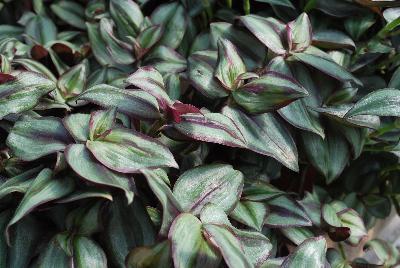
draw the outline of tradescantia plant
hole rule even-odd
[[[192,1],[116,0],[84,1],[8,0],[0,5],[0,268],[38,267],[42,268],[67,267],[189,268],[196,267],[264,268],[281,267],[395,267],[400,265],[400,254],[395,245],[372,235],[377,223],[400,213],[400,34],[400,5],[398,1],[370,0],[247,0],[241,1],[219,0]],[[350,254],[349,248],[359,248],[358,254]]]

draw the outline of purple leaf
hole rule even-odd
[[[215,164],[210,165],[206,165],[194,168],[182,174],[174,185],[173,193],[182,208],[186,212],[190,212],[194,214],[199,214],[201,210],[206,204],[211,203],[215,204],[225,211],[229,212],[233,209],[241,194],[243,186],[243,174],[239,171],[233,169],[231,165]]]
[[[287,38],[289,46],[289,50],[295,52],[299,52],[303,51],[311,45],[312,37],[312,30],[310,21],[306,13],[302,13],[296,20],[292,21],[287,24]]]
[[[265,220],[265,224],[270,227],[290,227],[313,226],[311,221],[301,206],[296,201],[289,197],[285,196],[281,196],[268,201],[267,202],[268,207],[269,205],[270,212]]]
[[[53,117],[33,118],[35,117],[24,117],[15,124],[7,138],[7,144],[15,156],[23,160],[30,161],[35,160],[39,158],[59,151],[63,151],[67,145],[73,142],[73,140],[66,129],[64,127],[60,119]]]
[[[296,248],[293,253],[290,254],[281,265],[282,268],[297,267],[325,267],[326,259],[327,244],[325,239],[322,235],[318,237],[312,238],[307,239]]]
[[[241,81],[238,80],[239,76],[246,72],[246,67],[235,46],[233,43],[226,39],[219,39],[218,42],[218,61],[215,72],[215,75],[225,88],[229,90],[233,90],[240,85]]]
[[[111,108],[107,110],[103,110],[92,112],[90,117],[89,124],[89,136],[90,140],[94,140],[102,137],[103,136],[107,135],[108,132],[114,127],[116,115],[116,108]]]
[[[132,182],[129,182],[132,178],[127,175],[115,172],[107,168],[97,161],[90,152],[83,144],[75,144],[68,146],[65,150],[65,155],[67,163],[69,164],[73,171],[75,171],[79,176],[88,181],[95,184],[103,185],[119,189],[124,191],[126,197],[129,203],[133,201],[133,193],[131,190],[131,186]]]
[[[286,55],[286,50],[283,45],[281,38],[281,34],[283,31],[282,26],[284,29],[284,24],[273,19],[266,18],[256,15],[247,15],[239,18],[249,30],[265,45],[274,53],[280,55]]]
[[[232,95],[235,101],[247,111],[251,113],[261,113],[276,110],[283,107],[300,98],[308,96],[307,90],[292,78],[283,74],[271,71],[268,71],[267,73],[259,78],[253,80],[234,91]]]
[[[95,141],[88,140],[86,143],[87,148],[91,151],[97,160],[107,167],[113,170],[124,173],[135,173],[144,168],[170,167],[179,168],[174,158],[169,149],[158,141],[135,131],[129,129],[119,128],[114,128],[101,138]]]
[[[217,113],[207,113],[203,115],[201,114],[185,114],[181,116],[181,122],[178,124],[174,124],[174,128],[184,135],[185,135],[197,140],[221,144],[232,147],[236,147],[243,148],[246,146],[246,142],[242,134],[231,119],[221,114]]]
[[[136,72],[130,75],[126,80],[126,82],[150,94],[156,98],[158,102],[161,109],[164,110],[170,105],[172,105],[172,101],[165,90],[165,87],[162,75],[154,68],[150,66],[145,66],[139,68]]]

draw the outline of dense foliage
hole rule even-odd
[[[389,0],[182,0],[178,1],[134,0],[77,1],[67,0],[6,0],[1,3],[0,32],[0,267],[82,268],[113,267],[225,267],[236,268],[264,267],[362,267],[371,259],[375,265],[392,267],[400,262],[398,250],[387,242],[366,236],[378,220],[387,218],[393,210],[400,213],[400,14],[399,1]],[[355,258],[346,251],[347,246],[361,246],[376,258]]]

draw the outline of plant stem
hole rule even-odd
[[[155,121],[154,123],[148,131],[148,135],[152,137],[157,137],[158,134],[160,129],[165,123],[166,122],[162,119]]]
[[[208,19],[212,19],[213,15],[212,6],[211,8],[210,1],[208,0],[203,0],[203,6],[205,9],[206,13],[208,17]],[[207,23],[208,25],[208,21],[207,19]]]
[[[302,194],[304,191],[304,186],[306,178],[308,167],[307,165],[303,171],[303,172],[301,176],[301,178],[299,190],[299,194]]]
[[[338,244],[339,250],[341,254],[342,258],[346,260],[347,258],[343,247],[342,243],[339,242]]]
[[[243,0],[243,7],[245,14],[246,15],[250,14],[250,0]]]

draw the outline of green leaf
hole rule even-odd
[[[103,240],[105,244],[110,263],[111,263],[116,267],[125,267],[124,263],[127,255],[134,248],[142,246],[151,246],[155,241],[156,234],[154,228],[143,204],[140,199],[136,197],[132,203],[128,205],[120,198],[116,198],[114,202],[110,203],[108,218],[105,222],[105,229],[103,233],[104,238]]]
[[[285,195],[286,193],[276,188],[272,185],[268,183],[260,181],[256,181],[250,184],[246,184],[244,188],[243,193],[242,199],[246,200],[255,201],[260,201],[269,200],[282,195]]]
[[[295,244],[298,245],[299,245],[305,241],[305,240],[313,237],[314,236],[313,232],[309,229],[305,227],[290,227],[288,228],[281,228],[280,230],[283,234],[286,237]]]
[[[208,49],[210,46],[211,38],[211,34],[206,32],[205,33],[201,33],[198,35],[196,37],[193,41],[191,45],[189,50],[189,54],[192,54],[196,52]]]
[[[400,157],[400,142],[398,143],[390,149],[390,152],[399,157]]]
[[[92,112],[90,117],[89,126],[89,138],[93,141],[97,139],[100,139],[105,135],[114,127],[116,115],[116,109],[115,107],[107,110],[103,110]]]
[[[57,15],[60,19],[69,24],[79,29],[84,30],[86,29],[85,25],[84,16],[85,16],[84,12],[84,8],[79,4],[75,2],[70,1],[66,1],[62,0],[50,5],[50,7],[53,13]]]
[[[327,251],[327,259],[332,268],[350,268],[352,267],[349,262],[344,257],[337,249],[329,248]]]
[[[345,28],[348,33],[356,40],[357,40],[373,25],[376,21],[374,16],[372,13],[368,13],[362,16],[352,16],[346,19],[344,23]]]
[[[272,246],[268,238],[259,232],[238,229],[231,225],[226,214],[221,208],[214,204],[208,204],[202,209],[200,217],[203,224],[214,224],[224,228],[232,234],[238,239],[245,256],[248,261],[253,265],[257,267],[268,258],[271,252]],[[218,245],[217,241],[217,247],[222,247],[226,245]],[[221,252],[225,258],[224,252]],[[226,263],[229,260],[225,259]],[[211,238],[210,240],[212,243],[213,241]]]
[[[293,57],[298,60],[319,70],[324,73],[340,81],[345,82],[351,81],[357,84],[362,85],[361,81],[352,75],[352,74],[332,60],[328,60],[328,59],[320,56],[307,53],[293,53]]]
[[[50,154],[63,150],[68,144],[72,143],[72,139],[63,125],[60,119],[53,117],[42,117],[37,118],[26,116],[16,122],[7,138],[7,144],[15,156],[26,161],[31,161]]]
[[[132,91],[125,90],[112,86],[101,84],[102,85],[97,85],[85,91],[80,95],[76,97],[76,100],[85,100],[104,107],[117,107],[118,111],[137,118],[144,119],[159,119],[161,115],[160,114],[157,101],[153,96],[146,92]],[[74,100],[70,100],[72,103]]]
[[[281,268],[296,267],[325,267],[326,260],[325,256],[327,249],[327,244],[325,238],[321,236],[312,238],[306,240],[297,247],[294,252],[289,255],[282,264]]]
[[[400,9],[398,8],[388,8],[384,10],[383,15],[386,21],[389,23],[395,20],[399,17],[400,17]]]
[[[310,8],[315,8],[323,12],[327,15],[342,18],[350,16],[354,16],[363,13],[364,9],[355,3],[350,2],[346,2],[339,0],[326,0],[324,1],[316,1],[311,3],[312,7]]]
[[[335,120],[346,125],[354,126],[359,127],[365,127],[373,129],[378,129],[380,125],[380,120],[378,116],[370,115],[358,115],[346,117],[347,113],[351,110],[352,106],[350,105],[339,105],[341,106],[328,107],[314,108],[310,108],[313,110],[323,114],[330,118]]]
[[[359,115],[366,115],[389,116],[395,116],[400,117],[400,90],[388,88],[375,91],[367,95],[361,99],[347,112],[345,116],[348,117]]]
[[[7,263],[8,247],[7,242],[4,235],[3,235],[1,236],[0,237],[0,253],[2,257],[0,260],[0,267],[7,267]],[[9,221],[11,215],[11,211],[9,210],[5,210],[1,212],[0,213],[0,230],[1,234],[4,234],[7,224]]]
[[[325,222],[329,225],[335,227],[342,227],[342,225],[341,221],[337,215],[337,214],[334,208],[329,204],[324,204],[322,207],[322,217]]]
[[[187,213],[181,213],[174,221],[170,229],[168,237],[171,242],[172,254],[175,267],[181,268],[188,267],[218,267],[220,261],[219,257],[207,243],[204,239],[202,233],[202,224],[200,220],[191,214]],[[185,236],[185,240],[181,238]]]
[[[116,63],[124,65],[131,64],[135,61],[135,59],[132,52],[132,48],[129,44],[122,41],[117,38],[114,33],[113,28],[113,24],[112,19],[102,18],[99,24],[99,28],[101,37],[105,43],[107,50],[112,58]]]
[[[330,183],[336,179],[340,175],[347,164],[349,160],[349,149],[345,139],[337,133],[331,131],[325,138],[324,140],[320,137],[314,134],[310,133],[302,132],[302,138],[304,146],[304,149],[311,164],[321,173],[325,176],[327,183]]]
[[[249,268],[253,267],[253,266],[246,256],[240,243],[240,242],[231,231],[224,227],[216,224],[204,224],[203,229],[207,237],[209,237],[210,242],[220,251],[224,259],[226,264],[231,268]]]
[[[298,202],[304,210],[312,222],[313,226],[321,227],[321,220],[322,216],[321,209],[321,203],[320,198],[314,190],[313,193],[307,192],[305,194],[304,198]]]
[[[10,73],[11,71],[11,64],[7,57],[3,55],[0,55],[1,61],[1,66],[0,71],[3,73]]]
[[[257,2],[261,2],[268,3],[272,5],[278,5],[286,7],[293,8],[293,9],[295,8],[291,2],[290,0],[256,0]]]
[[[364,246],[364,251],[368,251],[372,250],[376,255],[380,261],[379,265],[383,265],[386,267],[390,267],[396,265],[399,259],[399,254],[397,249],[386,241],[379,239],[375,239],[368,241]]]
[[[57,201],[57,203],[67,203],[81,200],[91,198],[102,198],[111,201],[113,201],[113,196],[107,191],[100,189],[89,189],[91,188],[84,190],[75,190],[74,192],[67,196]]]
[[[58,90],[63,98],[63,99],[67,99],[78,95],[84,91],[86,84],[86,79],[88,75],[88,63],[85,61],[71,68],[66,72],[61,75],[57,82],[57,86]]]
[[[24,32],[24,28],[22,27],[17,26],[13,25],[3,24],[0,27],[0,39],[15,37],[13,38],[19,38]]]
[[[13,59],[13,63],[22,65],[25,69],[29,71],[38,73],[42,74],[51,80],[55,82],[57,81],[56,77],[54,75],[46,66],[39,62],[31,59],[25,58],[19,58],[17,59]]]
[[[146,67],[141,67],[134,73],[129,76],[126,80],[126,82],[150,94],[156,98],[158,102],[160,107],[165,110],[167,106],[172,105],[172,101],[166,92],[164,83],[162,75],[154,68],[150,66],[144,66]]]
[[[287,121],[291,124],[301,129],[307,130],[316,134],[322,137],[326,137],[325,136],[324,130],[317,117],[310,112],[307,108],[305,103],[303,99],[295,101],[284,107],[278,110],[278,113]]]
[[[85,142],[88,138],[89,140],[89,126],[90,116],[89,114],[85,114],[75,113],[76,114],[71,114],[65,117],[62,122],[63,122],[64,127],[68,130],[69,134],[78,142]]]
[[[185,58],[173,49],[164,45],[160,45],[152,49],[150,53],[146,55],[143,65],[151,65],[164,75],[170,73],[178,73],[186,70],[187,67],[186,58]]]
[[[152,170],[148,169],[140,170],[145,176],[150,187],[153,192],[157,197],[161,203],[163,210],[162,223],[160,229],[160,235],[165,236],[168,232],[173,221],[183,210],[175,197],[172,192],[169,186],[169,180],[168,176],[164,170],[160,169]]]
[[[236,203],[240,197],[243,186],[243,175],[240,171],[234,170],[231,165],[216,164],[211,165],[207,165],[194,168],[183,173],[176,182],[173,189],[173,193],[183,210],[195,214],[199,214],[201,210],[206,204],[211,203],[215,204],[225,211],[228,212],[234,209]]]
[[[111,16],[116,24],[117,28],[119,32],[120,36],[124,37],[127,36],[131,36],[135,37],[139,33],[139,29],[143,22],[144,18],[142,13],[138,4],[131,0],[110,0],[110,12]]]
[[[272,246],[268,238],[259,232],[235,229],[234,230],[234,234],[237,236],[241,243],[245,254],[247,258],[253,265],[257,267],[269,257],[271,252]]]
[[[68,71],[69,67],[66,63],[62,61],[60,57],[54,50],[50,48],[47,52],[50,57],[51,60],[54,65],[56,70],[59,75],[63,74],[63,73]],[[43,49],[45,48],[40,48]]]
[[[312,39],[312,30],[311,23],[307,14],[303,12],[297,19],[288,23],[286,27],[287,29],[287,38],[290,51],[297,52],[303,51],[309,47],[311,43]]]
[[[65,154],[66,160],[71,167],[78,175],[92,183],[109,186],[123,190],[127,199],[129,203],[133,201],[133,193],[130,186],[130,178],[126,175],[119,173],[113,171],[109,169],[97,162],[88,149],[82,144],[75,144],[68,146],[65,150]]]
[[[210,35],[211,46],[216,49],[217,47],[218,40],[223,39],[228,39],[235,45],[245,64],[250,70],[263,66],[266,54],[266,50],[264,45],[256,38],[246,31],[229,23],[223,22],[214,22],[210,24],[211,37]]]
[[[90,239],[83,236],[76,236],[73,241],[74,255],[74,263],[77,268],[85,268],[89,266],[93,268],[107,268],[107,260],[106,256],[104,252],[99,245]]]
[[[170,250],[169,239],[150,247],[137,247],[132,250],[127,257],[127,268],[152,267],[161,267],[170,268],[172,263]]]
[[[231,217],[237,221],[246,225],[258,231],[261,231],[265,218],[267,214],[267,208],[265,204],[260,202],[246,201],[239,201],[233,211],[230,214]]]
[[[280,35],[285,27],[283,25],[279,28],[276,27],[276,22],[267,18],[262,17],[257,15],[247,15],[245,16],[241,16],[240,19],[243,23],[253,34],[256,37],[275,54],[282,55],[286,54],[286,50],[283,45]]]
[[[212,99],[224,97],[228,96],[228,91],[223,88],[222,86],[214,76],[214,68],[216,64],[217,59],[216,54],[210,51],[200,51],[192,54],[188,59],[188,74],[191,84],[199,91],[204,95]]]
[[[203,141],[221,144],[232,147],[237,147],[241,148],[245,147],[245,140],[237,127],[231,119],[219,113],[207,113],[203,115],[201,114],[183,114],[181,117],[181,123],[174,123],[174,128],[179,132],[192,138]]]
[[[263,268],[277,268],[281,267],[282,264],[285,258],[284,257],[281,257],[277,258],[270,258],[265,261],[260,267]]]
[[[353,158],[353,159],[357,159],[361,154],[363,151],[364,146],[366,141],[366,138],[368,131],[365,129],[358,128],[346,126],[341,124],[335,124],[334,126],[339,130],[346,139],[350,145],[352,150]]]
[[[337,214],[340,219],[342,222],[342,226],[350,228],[350,237],[346,240],[350,245],[357,246],[366,235],[367,237],[367,231],[362,219],[358,213],[354,210],[350,208],[349,208],[338,212]]]
[[[45,234],[40,222],[36,220],[32,217],[28,215],[20,221],[15,224],[11,231],[11,241],[12,246],[8,247],[7,258],[7,267],[19,268],[20,267],[29,267],[30,260],[33,258],[38,247],[38,245]]]
[[[65,221],[65,225],[66,229],[70,232],[74,232],[74,234],[89,236],[99,232],[102,228],[100,218],[101,220],[101,214],[103,207],[104,209],[104,204],[103,200],[99,200],[101,201],[88,202],[76,208],[69,212],[67,216]]]
[[[258,115],[249,116],[237,109],[236,109],[227,106],[223,108],[222,113],[232,120],[243,136],[246,143],[246,148],[261,154],[273,157],[274,158],[289,168],[296,171],[298,170],[297,157],[297,149],[292,137],[290,135],[288,131],[276,120],[272,114],[266,113]]]
[[[275,57],[268,66],[271,70],[280,71],[290,76],[294,76],[297,81],[306,88],[309,93],[309,96],[303,98],[295,101],[284,107],[278,110],[278,113],[287,121],[292,125],[298,128],[312,132],[322,137],[325,136],[324,130],[321,124],[317,114],[309,110],[309,106],[313,107],[320,105],[320,96],[315,84],[311,77],[311,75],[307,68],[300,64],[291,65],[291,70],[285,60],[281,57]]]
[[[392,76],[389,82],[388,87],[391,88],[395,88],[399,89],[400,87],[400,65],[395,71]]]
[[[56,26],[52,20],[46,16],[38,15],[34,15],[28,22],[25,26],[25,34],[26,34],[42,45],[45,45],[50,42],[56,40],[57,30]]]
[[[138,171],[143,168],[171,167],[178,168],[178,166],[173,156],[168,148],[158,141],[133,130],[121,128],[115,128],[106,133],[101,139],[94,141],[87,140],[86,145],[88,149],[89,149],[97,160],[107,167],[113,170],[124,173],[133,173]]]
[[[72,179],[67,177],[58,179],[53,177],[52,171],[49,169],[43,169],[37,176],[32,183],[15,211],[13,216],[9,223],[8,223],[6,232],[8,232],[8,229],[31,211],[38,206],[53,200],[58,199],[68,194],[73,191],[74,187],[74,183]]]
[[[267,200],[267,204],[269,208],[269,213],[266,218],[264,224],[271,227],[293,227],[310,226],[313,224],[302,207],[294,200],[289,197],[281,196],[268,201]]]
[[[215,75],[225,88],[229,90],[232,90],[239,86],[240,86],[238,79],[240,75],[246,72],[246,67],[235,46],[233,43],[226,39],[219,39],[218,42],[218,61],[215,72]]]
[[[105,8],[106,10],[106,4],[103,2],[92,2],[88,3],[87,7],[85,10],[85,14],[88,19],[92,19],[92,20],[101,18],[104,13]]]
[[[44,250],[39,256],[37,266],[38,268],[55,267],[66,268],[70,267],[70,264],[72,257],[67,254],[62,247],[60,241],[69,239],[66,234],[57,234],[49,243]]]
[[[32,5],[33,11],[37,14],[42,15],[46,15],[46,12],[44,8],[43,1],[41,0],[34,0],[32,1]]]
[[[11,193],[17,192],[21,193],[25,193],[29,188],[33,180],[36,176],[38,172],[42,170],[42,166],[38,166],[40,167],[33,168],[26,171],[13,177],[8,179],[2,183],[0,185],[0,200],[5,196]]]
[[[164,32],[162,37],[160,41],[159,40],[160,44],[170,47],[174,49],[179,46],[183,38],[186,31],[187,25],[187,20],[184,8],[177,2],[171,2],[173,3],[164,4],[159,6],[155,9],[151,15],[151,21],[155,24],[161,24],[164,28]]]
[[[110,67],[104,66],[106,67],[101,67],[93,72],[89,77],[88,79],[87,88],[90,88],[96,85],[107,83],[109,84],[113,84],[117,81],[121,81],[121,79],[125,77],[125,76],[124,72],[114,67]]]
[[[283,74],[271,71],[268,71],[265,75],[255,79],[235,90],[232,95],[235,101],[247,111],[251,113],[261,113],[276,110],[283,107],[300,98],[308,96],[308,93],[305,88],[300,85],[297,81]]]
[[[313,33],[313,41],[312,39],[313,44],[319,47],[324,48],[330,49],[351,48],[355,48],[356,46],[353,40],[348,36],[342,32],[335,30],[320,30]]]
[[[115,63],[107,49],[106,44],[103,40],[100,33],[100,28],[98,23],[90,23],[86,22],[86,26],[89,39],[91,45],[91,49],[93,54],[98,62],[103,66],[114,65]]]
[[[6,74],[2,74],[3,83],[0,83],[0,119],[10,114],[15,114],[29,110],[35,107],[38,103],[41,97],[45,95],[56,88],[56,86],[54,82],[45,76],[38,73],[25,71],[15,71],[10,75]]]
[[[152,25],[154,26],[150,26],[142,31],[140,33],[135,41],[136,41],[138,45],[139,46],[135,48],[136,56],[139,58],[148,52],[148,50],[152,48],[161,38],[163,33],[163,29],[162,26],[158,25]]]
[[[340,89],[332,93],[325,101],[326,105],[343,105],[347,103],[352,101],[355,97],[358,91],[358,88],[350,84],[352,83],[345,83]],[[332,52],[335,53],[341,57],[339,54],[344,55],[340,52]],[[339,58],[337,62],[338,62],[342,61]]]
[[[392,208],[390,199],[386,196],[381,196],[377,194],[369,194],[363,197],[362,196],[362,201],[364,204],[368,212],[374,216],[378,218],[384,219],[390,215],[391,211]]]
[[[179,99],[180,98],[182,94],[181,90],[183,83],[183,78],[182,80],[183,75],[179,74],[177,74],[171,73],[173,74],[169,74],[165,75],[164,80],[165,78],[165,88],[167,93],[170,98],[170,99],[174,101]]]

